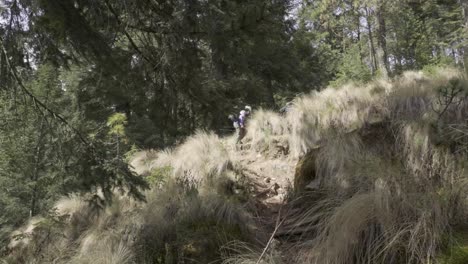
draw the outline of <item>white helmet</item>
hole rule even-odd
[[[245,109],[249,112],[253,111],[252,110],[251,106],[247,106],[249,105],[245,106]]]

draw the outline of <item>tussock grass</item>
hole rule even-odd
[[[393,87],[388,97],[388,106],[393,118],[399,120],[409,121],[413,120],[418,122],[433,118],[436,114],[441,112],[446,104],[439,104],[445,100],[441,97],[441,92],[446,91],[450,92],[452,88],[458,88],[452,86],[459,86],[464,87],[465,91],[458,94],[458,96],[465,96],[468,84],[464,75],[457,70],[448,68],[449,69],[437,69],[430,75],[419,72],[408,72],[394,81]],[[442,117],[452,121],[465,119],[461,116],[466,116],[466,101],[461,106],[456,104],[449,105],[448,113]]]
[[[213,192],[201,195],[197,193],[195,185],[186,186],[172,182],[165,186],[165,191],[148,194],[148,204],[141,213],[145,224],[140,231],[136,244],[136,250],[141,253],[140,262],[146,262],[151,263],[158,259],[172,258],[177,259],[191,258],[196,259],[202,263],[207,263],[220,257],[220,248],[226,243],[233,240],[247,240],[252,239],[255,228],[253,219],[238,202],[228,200],[224,197]]]
[[[143,151],[139,151],[133,154],[131,159],[130,164],[134,171],[139,175],[146,175],[150,173],[151,171],[155,166],[154,162],[160,153],[155,152],[157,151],[150,150],[147,150]]]
[[[211,182],[222,176],[223,174],[231,164],[228,152],[219,137],[212,133],[203,132],[199,131],[194,135],[190,137],[182,144],[172,151],[159,152],[158,158],[155,162],[155,165],[160,166],[164,165],[173,167],[173,174],[175,178],[184,179],[196,182],[196,183]]]
[[[239,241],[234,241],[227,244],[223,247],[224,254],[223,259],[223,264],[280,264],[285,263],[282,259],[278,251],[274,247],[267,250],[262,256],[263,248],[259,248],[258,246]]]
[[[452,227],[466,220],[466,193],[466,154],[458,151],[461,140],[441,139],[441,132],[448,122],[466,122],[465,102],[449,106],[445,112],[440,109],[445,106],[437,103],[442,89],[456,85],[465,86],[464,77],[453,71],[428,76],[419,72],[410,72],[392,82],[381,85],[384,89],[366,93],[377,86],[372,84],[355,93],[355,99],[345,93],[347,89],[357,89],[349,86],[335,92],[337,100],[348,99],[346,106],[338,110],[333,108],[325,119],[321,118],[319,108],[314,115],[307,116],[293,111],[289,117],[302,125],[293,126],[292,141],[297,154],[306,152],[316,144],[321,145],[317,161],[316,177],[320,180],[321,192],[311,196],[312,200],[302,213],[291,216],[289,231],[292,235],[299,228],[312,231],[304,234],[298,245],[297,263],[433,263],[444,244],[444,237],[450,235]],[[376,129],[368,125],[373,110],[379,112],[381,125],[390,135],[380,136],[374,132],[370,134],[375,139],[369,140],[363,130]],[[314,96],[327,96],[325,91],[301,100],[296,109],[315,109],[311,106]],[[306,134],[315,127],[315,133]],[[360,101],[352,106],[353,100]]]
[[[420,172],[414,164],[414,159],[406,158],[404,152],[393,165],[385,159],[366,154],[355,155],[347,165],[345,179],[346,183],[345,188],[338,182],[326,185],[327,192],[316,195],[311,206],[306,208],[293,222],[314,231],[303,238],[299,248],[297,263],[351,263],[383,263],[397,261],[404,263],[424,263],[434,260],[444,242],[443,237],[450,233],[451,226],[459,222],[465,215],[466,209],[460,210],[459,203],[466,199],[466,195],[461,195],[459,187],[464,177],[460,168],[456,169],[454,162],[440,156],[440,150],[434,150]],[[341,165],[325,158],[321,161],[330,163],[332,168]]]
[[[17,233],[28,234],[12,246],[14,252],[9,255],[8,263],[24,263],[32,259],[37,263],[174,263],[191,260],[201,263],[257,263],[263,250],[257,241],[265,239],[256,232],[262,228],[251,214],[247,203],[242,204],[232,190],[238,171],[252,164],[233,164],[231,156],[238,162],[255,162],[260,152],[277,151],[278,146],[289,149],[282,157],[267,155],[272,160],[292,163],[313,149],[318,153],[313,156],[315,191],[290,196],[292,209],[280,232],[282,236],[290,235],[294,242],[286,257],[281,255],[281,247],[272,246],[262,257],[261,263],[369,264],[374,263],[435,263],[441,251],[446,248],[455,227],[465,225],[468,214],[468,138],[468,103],[464,89],[468,89],[465,77],[452,69],[439,69],[430,73],[408,72],[393,80],[377,80],[363,86],[349,85],[338,88],[330,88],[299,97],[285,117],[267,110],[257,110],[248,123],[246,141],[248,147],[239,152],[213,133],[199,131],[174,149],[136,153],[132,165],[135,170],[145,176],[157,178],[152,190],[146,193],[147,203],[137,203],[128,198],[117,195],[114,203],[98,213],[90,208],[82,197],[72,196],[58,202],[55,216],[43,219]],[[443,94],[453,89],[461,91],[455,95],[456,104],[444,105]],[[262,170],[268,176],[274,175],[270,169]]]
[[[128,197],[116,195],[113,203],[100,212],[95,212],[83,199],[76,196],[61,199],[57,205],[62,213],[55,218],[42,220],[43,224],[31,223],[26,230],[31,236],[20,244],[12,245],[12,251],[6,263],[22,263],[34,259],[36,263],[103,263],[154,263],[158,261],[173,259],[175,264],[187,259],[195,259],[204,264],[220,258],[221,247],[232,240],[253,241],[256,229],[253,218],[239,203],[213,191],[201,194],[198,190],[198,185],[188,182],[170,180],[163,185],[147,192],[147,203],[136,202]]]
[[[380,122],[392,117],[394,122],[431,120],[436,116],[436,110],[442,111],[444,106],[439,104],[437,99],[441,89],[448,86],[456,79],[457,85],[467,86],[464,76],[454,69],[439,69],[433,71],[431,75],[421,72],[407,72],[393,81],[377,80],[362,86],[351,84],[338,88],[330,87],[319,92],[315,91],[296,99],[285,120],[281,115],[264,110],[256,111],[249,122],[247,139],[251,141],[252,146],[258,151],[266,150],[273,137],[281,136],[288,139],[291,154],[296,157],[301,156],[310,150],[320,146],[330,133],[334,135],[338,133],[346,134],[360,129],[370,123]],[[449,107],[443,118],[450,120],[462,120],[466,115],[468,102],[460,105]]]
[[[333,195],[324,199],[308,210],[306,215],[301,221],[311,223],[310,227],[318,233],[308,239],[304,239],[300,247],[297,263],[388,263],[397,260],[402,263],[423,263],[436,257],[438,248],[443,240],[443,236],[449,229],[447,204],[435,194],[414,193],[397,196],[390,191],[390,186],[382,182],[376,184],[376,189],[370,192],[358,193],[341,200]]]
[[[84,239],[84,244],[86,244],[82,246],[81,252],[71,259],[69,263],[84,264],[82,263],[113,264],[121,264],[134,263],[134,256],[132,251],[124,241],[119,241],[118,238],[111,238],[110,236],[96,237],[89,236]]]
[[[251,148],[252,148],[259,152],[264,152],[275,148],[275,144],[280,144],[285,145],[282,147],[288,148],[287,136],[289,133],[289,127],[287,121],[281,116],[277,113],[271,111],[260,109],[255,111],[251,119],[249,120],[248,125],[247,134],[245,138],[246,140],[250,140]]]
[[[291,129],[290,142],[293,155],[299,156],[316,147],[321,145],[321,141],[326,138],[329,133],[349,133],[362,127],[372,111],[379,109],[373,105],[378,101],[374,91],[376,90],[375,86],[359,87],[349,85],[338,89],[329,88],[319,92],[313,92],[296,100],[293,108],[288,114],[287,118]]]
[[[11,240],[8,246],[10,248],[16,248],[26,246],[30,243],[33,238],[33,233],[38,224],[45,220],[41,217],[36,217],[31,219],[30,219],[26,225],[18,230],[13,231],[11,235]]]
[[[356,157],[362,154],[362,143],[360,137],[354,134],[342,135],[338,134],[325,141],[319,152],[317,162],[316,160],[317,168],[316,170],[317,174],[317,179],[321,182],[321,186],[328,188],[331,186],[340,186],[345,189],[349,184],[349,174],[351,167],[356,161]]]

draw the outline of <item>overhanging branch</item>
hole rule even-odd
[[[34,105],[43,115],[45,111],[56,120],[60,122],[70,129],[74,134],[76,134],[82,143],[89,147],[90,145],[89,143],[79,130],[70,124],[63,116],[49,108],[46,104],[39,99],[30,91],[26,88],[18,74],[15,67],[12,66],[9,58],[8,53],[3,43],[3,40],[0,36],[0,40],[1,52],[5,59],[6,65],[14,79],[25,95],[32,99]]]

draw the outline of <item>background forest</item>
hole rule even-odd
[[[0,247],[5,246],[8,234],[33,216],[47,213],[59,197],[71,193],[88,193],[95,206],[104,206],[116,188],[139,199],[144,199],[143,192],[149,184],[128,168],[128,158],[135,149],[164,148],[176,144],[199,129],[212,130],[219,134],[231,133],[231,128],[227,116],[248,104],[257,109],[263,107],[278,109],[298,95],[322,88],[352,82],[361,85],[375,78],[392,79],[407,70],[430,70],[444,64],[467,71],[468,64],[468,2],[461,0],[165,0],[116,1],[99,0],[0,0]]]

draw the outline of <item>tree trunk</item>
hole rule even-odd
[[[362,50],[361,37],[360,26],[359,15],[357,18],[358,22],[357,27],[357,40],[358,44],[359,56],[361,63],[363,62],[363,55]]]
[[[266,100],[269,107],[273,109],[276,105],[276,103],[274,97],[274,93],[273,88],[272,81],[271,77],[267,77],[266,80],[267,92],[267,96]]]
[[[193,103],[194,102],[190,102],[189,106],[190,110],[189,114],[190,118],[189,123],[190,121],[190,130],[191,132],[195,131],[196,127],[195,121],[196,119]]]
[[[457,64],[457,57],[456,52],[454,48],[452,48],[451,51],[452,56],[455,64]]]
[[[388,53],[386,43],[386,31],[385,12],[385,8],[384,4],[380,1],[379,1],[376,15],[378,23],[378,31],[377,35],[379,50],[379,57],[380,63],[378,64],[383,64],[380,68],[384,77],[387,77],[390,72],[390,68],[388,58]]]
[[[377,68],[376,54],[374,42],[373,37],[372,27],[371,22],[369,8],[367,7],[365,8],[366,14],[366,18],[368,33],[370,50],[371,70],[372,75],[375,75]]]
[[[361,64],[363,62],[363,58],[361,40],[361,35],[360,18],[360,14],[359,10],[356,10],[354,6],[354,5],[352,6],[355,19],[356,27],[357,38],[356,40],[358,44],[359,56]]]
[[[172,118],[171,118],[173,123],[172,124],[174,130],[173,132],[175,137],[177,137],[179,133],[178,134],[179,128],[178,112],[179,102],[178,93],[176,89],[174,89],[173,93],[173,97],[172,99],[174,100],[172,106],[171,112]]]
[[[213,51],[211,56],[214,69],[215,69],[215,78],[219,80],[223,80],[227,79],[228,72],[228,68],[226,63],[224,62],[222,54],[219,47],[216,47],[212,46]]]
[[[465,71],[468,75],[468,1],[464,0],[460,0],[461,8],[462,6],[462,11],[464,22],[464,32],[465,34],[463,38],[462,53],[463,59],[463,63]]]
[[[45,135],[45,124],[46,122],[45,117],[42,117],[39,133],[40,133],[38,139],[35,149],[34,164],[32,175],[31,174],[31,179],[34,185],[32,191],[30,209],[30,217],[34,217],[37,213],[37,209],[36,211],[38,199],[38,187],[39,173],[40,161],[42,154],[43,145],[42,142]]]

